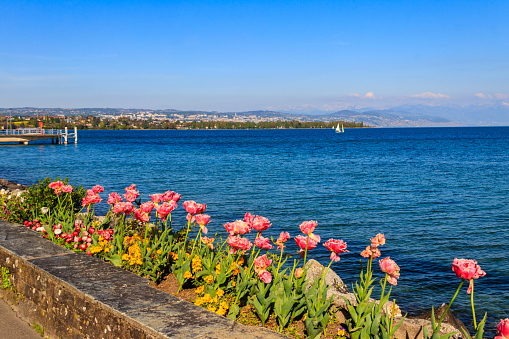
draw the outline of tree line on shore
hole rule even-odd
[[[298,121],[294,120],[286,121],[262,121],[258,122],[248,121],[244,122],[224,121],[182,121],[143,119],[135,119],[126,117],[112,118],[104,118],[93,116],[51,117],[45,117],[41,118],[33,117],[23,117],[15,116],[9,119],[4,115],[0,115],[0,126],[6,129],[15,128],[29,128],[39,127],[39,122],[42,121],[44,128],[53,129],[73,128],[76,127],[81,130],[92,129],[117,130],[146,129],[284,129],[307,128],[333,128],[338,124],[343,124],[344,128],[359,128],[368,127],[361,122],[333,121],[329,122],[317,121]]]

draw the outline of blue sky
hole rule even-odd
[[[334,110],[349,107],[386,107],[402,104],[462,105],[495,101],[509,104],[509,1],[168,1],[0,1],[0,107],[104,107],[192,109],[225,111],[258,109],[301,110]]]

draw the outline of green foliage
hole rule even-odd
[[[29,206],[22,197],[15,196],[10,193],[0,195],[0,218],[5,220],[9,222],[17,223],[21,223],[25,220],[29,219],[31,215],[31,210],[30,212]]]
[[[53,181],[48,177],[43,180],[39,180],[39,183],[29,187],[23,195],[23,198],[26,204],[31,207],[34,217],[40,216],[42,214],[41,208],[45,207],[49,209],[52,214],[58,210],[77,213],[81,208],[81,203],[86,194],[86,190],[81,185],[77,187],[73,187],[73,191],[70,193],[61,193],[60,196],[56,194],[53,189],[49,187],[50,182],[61,181],[66,185],[68,184],[68,177],[62,180],[58,177]]]
[[[6,267],[1,267],[2,283],[2,288],[7,290],[8,289],[13,289],[13,286],[10,277],[10,272],[8,268]]]

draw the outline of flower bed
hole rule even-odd
[[[110,193],[107,202],[110,206],[106,217],[98,219],[95,215],[95,205],[103,200],[99,196],[104,190],[99,184],[88,190],[58,180],[54,181],[47,179],[33,186],[20,196],[1,195],[2,208],[0,216],[9,221],[22,223],[27,227],[42,233],[45,238],[74,251],[95,256],[153,281],[156,285],[162,281],[176,289],[174,293],[206,309],[240,322],[270,327],[288,336],[313,338],[321,336],[340,338],[391,338],[404,320],[396,318],[397,308],[385,309],[392,289],[400,275],[399,265],[388,257],[379,261],[380,270],[384,273],[380,303],[370,300],[374,281],[372,264],[374,259],[381,257],[380,247],[387,242],[383,234],[376,235],[361,255],[367,260],[367,264],[354,288],[356,302],[346,301],[349,316],[341,328],[335,317],[331,298],[327,297],[328,285],[324,283],[324,277],[332,264],[339,261],[339,255],[348,251],[346,241],[331,238],[323,244],[331,252],[329,265],[322,270],[321,276],[312,282],[306,281],[308,252],[317,247],[322,238],[314,232],[318,226],[317,221],[305,221],[299,226],[301,234],[293,238],[300,250],[295,259],[285,251],[287,241],[291,238],[289,233],[283,231],[276,240],[264,237],[263,232],[273,225],[267,218],[246,213],[243,219],[230,222],[224,225],[226,233],[224,238],[217,234],[207,238],[210,216],[206,214],[207,205],[186,200],[182,205],[187,213],[187,224],[181,229],[172,228],[172,213],[178,206],[182,196],[172,191],[150,195],[151,200],[142,203],[135,185],[127,186],[124,194]],[[473,300],[474,280],[485,275],[474,260],[454,259],[453,270],[462,281],[449,304],[449,308],[466,280],[469,284],[476,338],[482,338],[486,316],[477,324]],[[443,316],[436,325],[433,320],[431,338],[438,338]],[[505,334],[505,320],[499,327],[502,338]]]

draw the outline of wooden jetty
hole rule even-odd
[[[0,143],[11,142],[17,142],[21,144],[27,145],[31,141],[46,139],[51,139],[52,143],[59,144],[69,144],[69,139],[73,139],[75,144],[77,144],[78,137],[77,136],[77,127],[74,128],[74,133],[69,133],[69,132],[66,126],[64,130],[56,129],[29,128],[11,129],[0,129]]]

